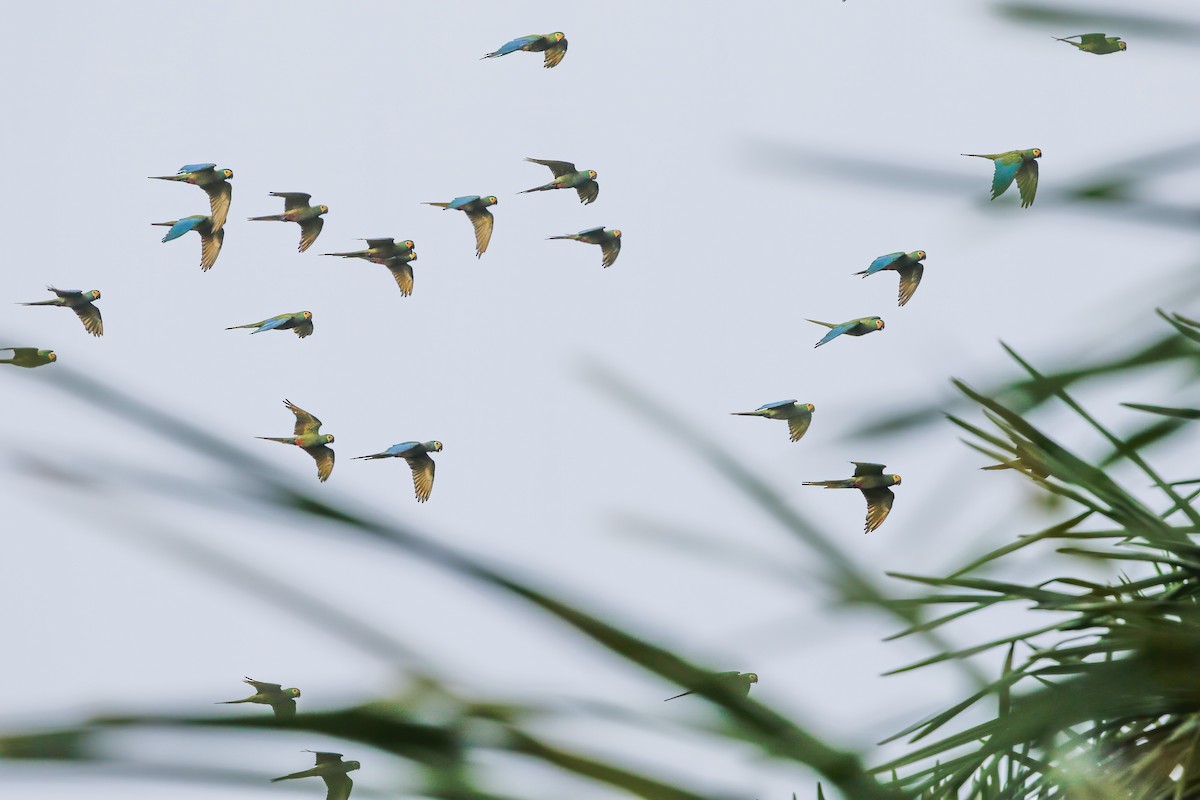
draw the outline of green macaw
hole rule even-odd
[[[834,324],[811,319],[806,320],[831,329],[814,347],[820,347],[835,338],[843,334],[856,337],[865,335],[885,328],[885,322],[879,317],[873,316],[850,320],[839,324]]]
[[[335,439],[333,435],[318,433],[322,424],[319,419],[285,399],[284,404],[295,415],[296,419],[293,437],[255,437],[265,440],[294,445],[303,449],[316,461],[319,479],[322,483],[328,479],[334,466],[335,453],[325,445],[333,443]]]
[[[327,205],[310,206],[311,195],[306,193],[290,192],[269,192],[270,196],[283,198],[285,202],[284,212],[280,214],[248,218],[252,221],[285,221],[299,223],[301,235],[298,251],[303,253],[313,244],[323,228],[324,221],[320,217],[330,211]]]
[[[226,220],[231,200],[232,188],[228,181],[233,178],[233,171],[229,169],[217,169],[214,163],[183,165],[176,175],[162,176],[149,176],[154,179],[185,182],[202,188],[209,197],[213,232],[221,231]]]
[[[429,453],[443,451],[443,443],[435,440],[425,442],[409,441],[396,444],[381,452],[354,458],[370,460],[395,457],[404,459],[412,472],[416,499],[422,503],[426,502],[429,498],[434,480],[436,464],[429,456]]]
[[[29,368],[35,368],[57,361],[57,354],[52,350],[29,347],[3,347],[0,351],[10,351],[14,354],[12,359],[0,359],[0,364],[11,364],[18,367]]]
[[[568,48],[568,42],[563,32],[554,32],[543,35],[530,35],[517,38],[506,43],[496,50],[483,56],[480,60],[502,56],[518,51],[533,52],[544,52],[544,68],[553,68],[561,62]]]
[[[526,161],[550,167],[555,179],[550,182],[518,193],[526,193],[562,189],[575,189],[582,204],[589,204],[597,200],[599,189],[596,179],[599,174],[594,170],[578,170],[572,162],[526,158]]]
[[[1103,33],[1087,33],[1062,38],[1052,37],[1058,41],[1066,42],[1081,51],[1100,55],[1126,51],[1128,45],[1118,37],[1108,37]],[[1075,43],[1068,39],[1079,38],[1081,42]]]
[[[595,228],[587,229],[575,234],[554,236],[548,237],[548,240],[572,240],[590,244],[595,244],[601,246],[602,260],[602,266],[606,268],[612,265],[618,257],[621,247],[622,232],[618,229],[606,230],[601,226]]]
[[[292,330],[300,338],[305,338],[313,333],[312,311],[305,311],[278,315],[258,322],[228,327],[224,330],[230,330],[244,328],[257,328],[252,334],[270,330]]]
[[[316,766],[306,770],[271,779],[272,782],[309,777],[321,777],[327,786],[327,800],[348,800],[353,787],[353,782],[347,773],[361,768],[360,761],[342,761],[342,754],[308,750],[315,754]]]
[[[400,256],[406,256],[414,250],[416,244],[411,239],[399,242],[391,238],[369,238],[362,240],[367,243],[368,247],[362,250],[336,253],[325,253],[326,256],[335,256],[345,258],[359,258],[376,263],[382,263],[389,259]]]
[[[753,411],[747,412],[730,412],[734,415],[757,416],[777,420],[787,420],[789,429],[791,442],[796,442],[802,438],[810,426],[815,406],[809,403],[800,403],[792,399],[766,404]]]
[[[464,212],[473,225],[476,241],[476,254],[478,259],[486,251],[492,234],[494,223],[494,218],[488,207],[498,204],[498,198],[494,196],[481,197],[477,196],[462,196],[448,202],[424,202],[426,204],[448,210],[459,210]]]
[[[93,305],[94,301],[100,299],[101,295],[100,290],[91,290],[87,292],[76,290],[61,290],[48,285],[47,289],[57,296],[53,299],[41,301],[19,303],[28,306],[56,306],[70,308],[76,313],[88,333],[98,337],[103,335],[103,325],[100,311]]]
[[[1042,157],[1042,151],[1036,147],[1031,149],[1009,151],[993,154],[960,154],[964,156],[986,158],[993,161],[995,166],[991,199],[994,200],[1006,191],[1015,179],[1017,184],[1023,208],[1029,207],[1034,201],[1037,192],[1039,171],[1036,159]]]
[[[849,488],[861,490],[867,504],[867,514],[864,533],[870,533],[879,527],[890,513],[894,499],[894,494],[888,487],[901,484],[901,476],[893,474],[883,474],[886,465],[863,462],[851,462],[856,466],[854,477],[847,479],[812,482],[804,482],[803,485],[820,486],[826,488]]]
[[[202,249],[200,266],[203,271],[209,270],[214,264],[221,251],[225,234],[223,228],[214,229],[211,217],[200,215],[193,215],[182,219],[158,223],[152,223],[153,226],[163,226],[171,228],[163,238],[162,242],[170,241],[183,236],[186,232],[195,231],[201,238]]]
[[[254,687],[257,693],[247,698],[231,701],[221,701],[216,704],[231,704],[248,703],[265,704],[271,706],[276,717],[281,718],[291,718],[295,716],[297,708],[295,698],[301,697],[301,691],[297,688],[290,688],[284,689],[280,684],[261,682],[245,677],[244,682]]]
[[[897,271],[899,275],[899,306],[903,306],[909,301],[916,290],[923,276],[923,266],[920,262],[926,258],[926,251],[921,250],[908,253],[896,252],[875,258],[866,270],[854,273],[865,277],[887,270]]]
[[[756,673],[742,673],[735,671],[714,673],[711,677],[711,684],[722,686],[744,697],[748,696],[751,686],[759,681]],[[693,689],[668,698],[664,701],[668,701],[695,693],[698,689]]]

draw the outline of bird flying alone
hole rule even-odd
[[[203,271],[209,270],[214,264],[221,250],[225,233],[223,228],[214,230],[211,216],[193,215],[182,219],[158,223],[152,223],[153,226],[161,226],[171,228],[162,239],[164,243],[178,238],[190,231],[195,231],[201,237],[201,257],[200,266]]]
[[[960,154],[964,156],[986,158],[992,160],[995,166],[991,199],[995,199],[1004,193],[1015,180],[1017,184],[1021,200],[1021,207],[1026,208],[1033,204],[1037,191],[1039,169],[1035,159],[1042,157],[1042,152],[1038,147],[1033,149],[1008,151],[994,154]]]
[[[6,352],[11,351],[13,357],[8,359],[0,359],[0,364],[11,364],[18,367],[29,368],[34,368],[55,362],[57,358],[56,353],[52,350],[29,347],[6,347],[0,348],[0,352]]]
[[[554,236],[548,237],[548,240],[564,239],[599,245],[601,249],[602,259],[602,266],[606,268],[612,265],[618,257],[621,247],[622,232],[618,229],[606,230],[603,226],[584,230],[576,234]]]
[[[802,438],[810,426],[815,406],[809,403],[800,403],[792,399],[766,404],[753,411],[745,412],[730,412],[734,415],[757,416],[777,420],[786,420],[788,424],[791,442],[796,442]]]
[[[76,290],[61,290],[48,285],[47,289],[57,296],[53,299],[40,301],[19,303],[28,306],[58,306],[72,309],[79,318],[88,333],[98,337],[103,335],[103,324],[100,312],[92,303],[101,298],[100,290],[91,290],[87,292]]]
[[[1057,37],[1052,38],[1072,45],[1080,51],[1100,55],[1126,51],[1128,44],[1118,37],[1108,37],[1103,33],[1089,33],[1069,36],[1061,38]],[[1073,42],[1068,40],[1078,38],[1080,42]]]
[[[831,329],[814,347],[819,347],[839,336],[844,334],[857,337],[885,329],[885,322],[879,317],[873,316],[851,320],[838,324],[834,324],[811,319],[805,320]]]
[[[491,238],[494,222],[493,215],[486,209],[498,203],[497,197],[463,196],[448,202],[424,202],[426,204],[448,210],[459,210],[464,212],[473,225],[476,239],[476,254],[478,259],[486,251]]]
[[[329,477],[334,466],[335,453],[325,445],[333,443],[335,439],[333,435],[318,433],[322,424],[319,419],[285,399],[284,404],[296,417],[293,437],[255,437],[266,440],[298,446],[303,449],[316,461],[319,480],[324,483]]]
[[[404,458],[412,472],[417,502],[425,503],[431,494],[435,471],[435,462],[427,455],[432,452],[442,452],[443,445],[439,440],[424,442],[409,441],[393,445],[380,453],[354,458],[372,460],[386,458]]]
[[[878,257],[869,266],[866,270],[854,273],[866,277],[885,270],[893,270],[898,272],[900,280],[899,289],[899,306],[903,306],[909,301],[916,290],[922,278],[924,266],[920,263],[927,257],[925,251],[920,250],[909,253],[897,252]]]
[[[573,163],[563,161],[545,160],[526,158],[526,161],[543,165],[550,168],[554,176],[554,181],[518,193],[526,193],[561,189],[575,189],[582,204],[589,204],[597,200],[599,189],[596,179],[599,174],[594,170],[578,170]]]
[[[221,701],[217,704],[231,704],[250,703],[270,705],[276,717],[281,718],[293,718],[296,714],[296,705],[295,698],[302,696],[299,688],[289,688],[285,689],[279,684],[256,681],[247,677],[243,681],[254,687],[257,693],[246,698],[230,701]]]
[[[751,686],[759,681],[756,673],[742,673],[735,671],[730,671],[713,674],[704,688],[710,688],[714,686],[721,686],[743,697],[748,696]],[[667,701],[695,693],[701,686],[665,699]]]
[[[300,338],[305,338],[313,333],[312,311],[305,311],[278,315],[270,318],[253,323],[228,327],[224,330],[230,330],[244,328],[257,328],[252,334],[273,330],[292,330]]]
[[[285,203],[284,213],[250,218],[249,221],[285,221],[299,224],[301,232],[298,252],[304,252],[315,242],[323,227],[324,222],[320,216],[329,212],[329,207],[325,205],[310,206],[311,195],[306,193],[290,192],[269,192],[270,196],[283,198]]]
[[[519,51],[532,52],[544,52],[544,68],[553,68],[561,62],[568,49],[568,42],[563,32],[554,32],[549,34],[523,36],[506,43],[496,50],[485,55],[481,59],[493,58]]]
[[[842,488],[860,489],[867,503],[867,514],[864,533],[870,533],[879,527],[887,517],[893,505],[894,494],[888,487],[901,484],[901,476],[894,474],[883,474],[886,465],[863,462],[852,462],[856,468],[853,477],[848,479],[811,482],[804,482],[803,485],[818,486],[837,489]]]
[[[232,186],[228,183],[233,177],[233,171],[229,169],[217,169],[216,164],[205,163],[203,164],[190,164],[182,166],[176,175],[160,176],[149,176],[154,179],[184,182],[201,187],[209,197],[213,231],[221,231],[226,220],[231,200]]]
[[[321,777],[327,786],[327,800],[348,800],[354,784],[347,773],[361,768],[360,761],[342,761],[342,754],[308,750],[316,756],[316,766],[306,770],[271,779],[272,782],[309,777]]]

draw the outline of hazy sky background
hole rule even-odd
[[[877,677],[927,652],[915,643],[879,643],[894,621],[830,610],[810,557],[710,470],[586,380],[587,363],[606,365],[739,454],[872,570],[933,573],[1042,524],[1020,476],[985,472],[948,423],[875,443],[846,438],[877,415],[952,395],[946,379],[1014,375],[998,338],[1047,368],[1085,340],[1106,353],[1155,334],[1154,306],[1194,313],[1195,282],[1179,283],[1195,259],[1195,232],[1111,222],[1041,203],[1018,211],[1015,191],[987,204],[992,164],[958,154],[1040,147],[1042,198],[1138,152],[1195,138],[1195,49],[1129,37],[1129,52],[1096,58],[1050,39],[1084,31],[1023,28],[999,20],[985,3],[806,0],[802,2],[213,2],[200,5],[153,2],[25,4],[10,14],[0,95],[5,111],[0,343],[55,348],[60,364],[40,370],[0,369],[5,431],[4,681],[0,681],[0,729],[16,732],[128,708],[200,713],[244,693],[241,675],[302,687],[306,710],[379,696],[403,686],[403,673],[178,562],[113,533],[168,528],[254,562],[399,635],[468,691],[518,698],[592,698],[671,720],[704,716],[704,702],[661,704],[676,688],[628,667],[553,623],[424,565],[312,531],[127,491],[98,496],[65,491],[21,472],[25,452],[99,470],[114,463],[222,483],[213,465],[52,390],[58,369],[81,370],[179,414],[315,485],[315,465],[304,453],[252,438],[290,433],[285,397],[319,416],[336,439],[337,467],[321,493],[371,507],[576,598],[716,668],[759,672],[754,696],[857,748],[959,698],[956,671]],[[96,778],[96,773],[0,761],[0,794],[45,800],[84,790],[94,799],[320,796],[320,785],[269,786],[265,779],[307,766],[301,747],[341,750],[363,762],[355,790],[397,788],[392,761],[314,737],[195,737],[130,739],[148,758],[262,771],[262,790]],[[736,750],[701,757],[679,727],[639,733],[600,724],[565,732],[589,753],[630,755],[636,764],[740,797],[781,798],[812,784]],[[236,171],[224,250],[211,272],[200,272],[197,236],[162,244],[155,223],[208,211],[198,188],[145,179],[205,160]],[[783,164],[770,175],[770,154],[787,145],[841,157],[863,156],[963,177],[962,196],[882,189]],[[846,477],[852,460],[880,461],[904,477],[892,515],[875,535],[862,536],[862,496],[800,487],[801,481]],[[415,295],[404,299],[383,266],[319,256],[378,235],[416,240]],[[795,573],[790,584],[659,543],[645,522],[693,532]],[[404,462],[350,460],[407,439],[444,441],[431,502],[418,506]],[[297,255],[297,226],[244,220],[281,210],[269,191],[305,191],[332,209],[316,245]],[[599,171],[599,201],[582,207],[572,192],[516,195],[551,176],[525,157],[569,160]],[[43,298],[45,285],[101,290],[106,336],[93,340],[69,311],[8,305]],[[926,278],[909,306],[896,308],[896,276],[854,277],[880,253],[926,249]],[[420,205],[468,194],[499,196],[492,246],[478,261],[464,215]],[[542,70],[540,53],[478,60],[509,38],[565,30],[571,49],[558,69]],[[817,408],[810,434],[791,445],[784,424],[728,415],[792,396]],[[1182,404],[1168,385],[1109,388],[1098,416],[1125,430],[1142,421],[1110,400]],[[498,768],[497,788],[536,798],[604,791]],[[625,232],[619,261],[601,270],[599,247],[544,239],[602,224]],[[886,331],[811,349],[824,332],[805,317],[834,321],[880,314]],[[313,337],[222,329],[302,308],[314,311]],[[1181,202],[1194,197],[1195,172],[1154,185],[1156,197]],[[1200,22],[1200,10],[1162,0],[1136,7]],[[961,642],[991,634],[963,626]]]

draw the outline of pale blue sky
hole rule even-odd
[[[1041,147],[1041,193],[1102,172],[1108,161],[1195,138],[1194,49],[1130,37],[1129,52],[1097,59],[1049,38],[1083,31],[1017,27],[998,20],[983,2],[858,0],[638,2],[209,2],[200,6],[154,2],[22,4],[1,57],[5,166],[1,341],[56,349],[59,366],[0,372],[7,419],[5,640],[18,648],[0,683],[0,731],[132,707],[192,712],[240,695],[242,674],[304,688],[304,708],[324,708],[397,690],[404,673],[120,535],[139,513],[152,536],[164,526],[259,563],[411,642],[466,689],[515,697],[595,698],[672,720],[703,715],[702,703],[661,705],[674,687],[627,668],[554,625],[436,571],[364,545],[117,488],[82,496],[22,473],[22,453],[99,470],[114,463],[221,482],[212,465],[51,390],[56,368],[81,370],[182,415],[315,485],[307,455],[252,438],[289,432],[285,397],[322,418],[340,459],[323,493],[363,504],[589,603],[717,668],[758,671],[756,696],[859,748],[956,698],[955,672],[877,677],[925,652],[914,643],[880,644],[893,622],[829,610],[805,553],[689,454],[642,423],[585,378],[586,362],[607,365],[737,452],[872,571],[935,572],[1041,522],[1019,477],[984,472],[949,424],[869,444],[845,436],[877,415],[951,395],[948,376],[980,381],[1008,368],[998,338],[1048,366],[1082,340],[1107,353],[1151,333],[1154,305],[1196,312],[1176,281],[1195,258],[1195,233],[1109,222],[1040,202],[1020,212],[1012,195],[987,204],[992,165],[957,154]],[[700,758],[690,738],[671,726],[639,733],[602,724],[557,732],[600,754],[629,753],[640,766],[739,797],[779,798],[812,785],[801,773],[769,767],[737,749]],[[263,771],[264,785],[242,797],[319,797],[319,785],[269,786],[265,778],[302,768],[313,737],[230,743],[211,736],[137,741],[150,758]],[[236,171],[224,253],[202,274],[195,236],[162,245],[154,223],[206,211],[201,191],[144,178],[207,160]],[[956,174],[968,182],[962,196],[882,189],[814,171],[763,171],[775,146],[788,146]],[[228,787],[122,781],[0,761],[0,793],[45,800],[86,788],[91,798],[223,798]],[[849,460],[881,461],[904,477],[891,518],[865,538],[861,496],[800,487],[801,481],[848,476]],[[792,586],[655,543],[633,520],[683,528],[795,569]],[[416,240],[415,295],[403,299],[384,267],[319,256],[382,235]],[[404,463],[351,461],[405,439],[444,441],[431,502],[417,505]],[[279,209],[269,191],[303,191],[332,208],[319,241],[301,256],[295,226],[244,221]],[[106,336],[92,340],[69,312],[8,305],[44,297],[43,285],[102,290]],[[549,177],[525,157],[569,160],[600,172],[599,201],[582,207],[571,192],[516,195]],[[896,277],[854,278],[879,253],[917,249],[929,252],[924,282],[908,307],[896,308]],[[499,195],[492,247],[477,261],[467,220],[420,204],[466,194]],[[540,54],[478,60],[515,35],[565,30],[571,47],[559,69],[542,70]],[[789,396],[818,407],[810,434],[791,445],[784,425],[728,415]],[[596,790],[498,765],[497,786],[535,799]],[[614,267],[601,270],[599,248],[544,238],[599,225],[622,228],[625,248]],[[836,320],[880,314],[885,332],[811,349],[823,332],[804,318]],[[314,337],[222,329],[303,307],[314,311]],[[1100,416],[1125,429],[1139,421],[1115,400],[1168,401],[1167,385],[1097,393]],[[357,787],[395,791],[394,768],[347,749],[364,764]],[[1152,187],[1166,201],[1194,198],[1194,173]],[[1166,0],[1138,9],[1200,16]]]

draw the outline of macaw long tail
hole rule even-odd
[[[364,459],[371,460],[384,458],[391,457],[385,454],[382,453],[378,454],[373,454],[360,457],[354,457],[354,460]]]
[[[177,175],[172,175],[170,176],[148,176],[149,179],[155,179],[175,181],[185,181],[188,179],[187,176]]]
[[[276,215],[272,215],[248,218],[249,221],[285,221],[284,217],[281,213]]]
[[[251,324],[241,325],[228,327],[224,330],[240,329],[245,328],[256,328],[260,326],[256,323],[252,323]]]
[[[254,437],[264,440],[288,444],[295,444],[295,437],[290,437],[286,438],[282,437]]]
[[[46,301],[22,302],[18,304],[28,306],[51,305],[59,305],[60,303],[55,300],[44,300]]]
[[[803,482],[802,485],[820,486],[826,488],[856,488],[852,481],[842,480],[829,480],[831,481],[807,482]]]
[[[548,237],[547,236],[548,240],[556,240],[575,239],[578,237],[575,235],[560,235]]]
[[[423,203],[426,204],[446,209],[449,207],[450,203],[446,202],[427,202]]]
[[[526,193],[542,191],[549,190],[557,188],[557,187],[551,184],[549,184],[536,187],[532,188],[528,190],[524,190],[517,193]]]
[[[750,412],[729,412],[733,415],[754,416],[764,416],[763,412],[757,411],[752,411]]]
[[[805,320],[819,325],[821,325],[831,329],[837,327],[837,325],[826,322],[810,319]]]

